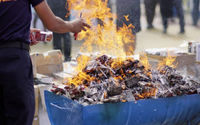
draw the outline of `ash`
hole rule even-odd
[[[141,99],[158,98],[164,98],[169,97],[186,95],[195,94],[200,94],[200,84],[189,77],[182,76],[179,72],[172,68],[168,66],[164,66],[156,70],[152,69],[146,69],[140,62],[140,61],[129,58],[123,61],[118,61],[118,62],[114,59],[105,55],[103,55],[89,62],[89,64],[81,71],[91,78],[91,79],[86,78],[76,85],[73,83],[68,83],[63,87],[53,85],[51,91],[56,94],[64,95],[73,100],[81,104],[86,105],[121,102],[136,101]],[[79,77],[79,74],[73,78]]]

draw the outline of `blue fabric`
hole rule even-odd
[[[200,121],[200,95],[193,95],[177,97],[158,99],[154,99],[140,100],[136,102],[116,103],[112,103],[96,105],[86,106],[85,107],[74,102],[62,96],[57,96],[50,92],[45,91],[45,98],[47,109],[48,115],[52,125],[75,125],[74,122],[77,125],[181,125],[186,124],[197,125]]]
[[[31,10],[30,6],[31,4],[34,6],[38,5],[39,3],[43,1],[44,0],[9,0],[2,2],[4,1],[0,0],[0,44],[4,43],[2,42],[12,41],[16,41],[29,42],[30,27],[31,17]]]

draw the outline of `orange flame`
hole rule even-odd
[[[79,55],[81,56],[77,57],[77,59],[76,59],[78,63],[78,66],[76,68],[77,71],[82,71],[83,68],[86,67],[86,66],[91,59],[89,56],[85,55]]]
[[[158,69],[160,69],[164,66],[168,66],[174,68],[176,68],[176,64],[174,64],[174,63],[176,59],[176,57],[171,56],[169,52],[168,51],[168,56],[161,61],[158,65]]]
[[[151,88],[150,90],[141,94],[136,95],[139,97],[135,98],[137,99],[135,100],[142,99],[149,97],[153,97],[156,96],[157,92],[157,88]]]
[[[129,15],[125,15],[124,17],[126,21],[129,21]]]
[[[142,53],[141,55],[140,53],[140,61],[142,65],[144,65],[146,71],[150,69],[151,67],[149,63],[148,58],[146,53]]]
[[[85,53],[90,53],[96,51],[100,52],[102,54],[108,54],[119,57],[124,57],[127,55],[132,55],[134,51],[134,46],[128,46],[128,51],[126,51],[124,45],[128,45],[134,41],[134,36],[132,33],[132,28],[134,28],[134,26],[130,24],[129,26],[125,25],[117,30],[115,21],[116,22],[117,18],[115,14],[111,13],[110,9],[107,4],[109,0],[68,0],[69,8],[71,10],[75,10],[78,14],[75,16],[78,18],[80,14],[81,13],[82,13],[82,17],[92,28],[88,29],[87,31],[83,31],[79,34],[78,39],[80,40],[84,40],[83,46],[82,46],[80,50]],[[80,62],[85,64],[87,64],[83,61]],[[125,16],[127,20],[128,20],[128,16]],[[80,68],[82,66],[79,66],[79,70]],[[94,24],[97,23],[99,24]]]
[[[15,1],[17,0],[0,0],[0,3],[3,2]]]
[[[89,83],[91,82],[89,81],[93,81],[95,78],[92,77],[83,72],[79,72],[75,77],[71,78],[68,79],[68,83],[66,84],[72,84],[76,86],[80,85],[84,85],[84,82]],[[86,79],[87,81],[88,82],[85,81]]]
[[[81,56],[77,57],[78,66],[76,67],[76,71],[78,71],[78,73],[75,77],[71,78],[68,79],[68,83],[66,84],[73,84],[77,86],[78,85],[84,84],[82,83],[86,80],[90,81],[94,80],[94,78],[88,75],[84,72],[82,71],[85,66],[86,68],[86,66],[91,59],[89,56],[85,55],[79,55]]]

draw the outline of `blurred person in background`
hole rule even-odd
[[[200,1],[199,3],[200,0],[193,0],[193,6],[192,13],[193,25],[196,26],[197,26],[199,18],[200,13],[199,9],[200,11]]]
[[[39,19],[38,15],[37,14],[33,8],[30,9],[32,9],[31,12],[32,10],[33,22],[33,28],[37,28],[37,26],[36,26]]]
[[[163,33],[167,33],[168,23],[168,19],[172,17],[173,17],[173,6],[175,7],[176,11],[177,14],[179,19],[180,31],[179,33],[184,34],[185,32],[185,28],[184,28],[185,26],[184,13],[183,9],[182,0],[161,0],[160,3],[161,12],[163,25]]]
[[[132,24],[136,27],[132,30],[132,32],[134,36],[132,43],[127,44],[129,45],[124,45],[124,50],[125,48],[126,53],[129,53],[127,48],[129,47],[127,46],[133,46],[133,47],[135,51],[136,43],[136,33],[137,33],[141,30],[140,17],[141,15],[140,0],[118,0],[116,1],[117,11],[117,29],[118,29],[123,26],[123,23],[127,25]],[[126,20],[124,16],[128,16],[129,20],[129,21]]]
[[[32,66],[29,53],[30,45],[38,43],[38,41],[33,40],[35,39],[30,40],[30,32],[39,32],[38,30],[36,31],[30,30],[31,19],[32,15],[31,10],[31,5],[32,5],[45,26],[51,31],[59,33],[64,33],[69,32],[78,33],[82,30],[86,30],[85,28],[90,26],[85,23],[83,19],[79,19],[72,21],[65,21],[60,18],[55,16],[49,7],[45,0],[0,0],[0,125],[32,125],[35,109],[35,102],[33,80],[33,75]]]
[[[153,29],[154,28],[153,24],[152,24],[154,19],[156,8],[156,6],[159,2],[159,0],[144,0],[145,7],[145,11],[147,23],[147,29]]]
[[[61,50],[64,55],[65,59],[65,61],[70,61],[71,59],[71,50],[72,46],[70,34],[69,33],[65,33],[61,34],[59,33],[53,32],[53,47],[54,49],[58,49]],[[54,14],[62,19],[66,21],[69,21],[69,16],[65,16],[68,15],[69,15],[67,0],[47,0],[47,2]]]

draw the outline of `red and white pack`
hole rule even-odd
[[[32,38],[30,38],[33,43],[33,41],[42,42],[51,42],[53,37],[53,36],[52,32],[47,32],[41,31],[39,32],[31,32],[30,37]]]

